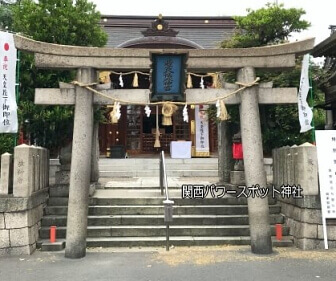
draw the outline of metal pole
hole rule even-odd
[[[166,251],[169,251],[169,222],[167,222],[166,225]]]
[[[161,195],[163,195],[163,175],[164,177],[163,172],[163,164],[162,157],[162,153],[160,153],[160,181]]]
[[[20,51],[17,51],[17,57],[16,80],[15,90],[16,98],[17,108],[19,105],[19,101],[20,95],[19,91],[20,81]],[[18,123],[18,133],[15,134],[14,139],[14,147],[17,146],[17,142],[18,134],[20,134],[20,127]]]
[[[312,75],[311,63],[310,56],[309,57],[309,66],[308,70],[309,76],[309,84],[310,100],[310,104],[312,111],[313,115],[312,120],[312,141],[314,145],[316,144],[315,131],[314,113],[314,103],[313,92]]]

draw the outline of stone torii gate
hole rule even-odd
[[[75,105],[75,111],[71,168],[68,209],[66,245],[65,256],[69,258],[80,258],[86,255],[86,241],[89,187],[90,183],[91,161],[91,155],[93,132],[93,106],[114,103],[109,99],[95,95],[86,88],[63,83],[60,89],[36,89],[35,96],[35,103],[47,105]],[[96,70],[128,71],[132,70],[149,71],[151,63],[150,58],[150,52],[161,53],[171,53],[183,51],[171,49],[162,50],[136,49],[122,49],[87,47],[67,46],[40,42],[14,35],[15,44],[18,49],[35,53],[35,63],[38,68],[59,69],[77,69],[77,81],[84,84],[89,84],[97,81]],[[206,49],[184,50],[189,56],[187,64],[189,72],[209,72],[233,70],[237,70],[237,81],[246,84],[252,83],[256,78],[255,69],[286,69],[295,67],[295,57],[308,52],[313,48],[314,38],[293,43],[264,47],[240,49]],[[238,94],[225,100],[226,104],[240,104],[240,111],[242,142],[244,151],[245,175],[247,187],[258,184],[262,187],[266,187],[266,177],[263,164],[263,151],[258,104],[285,104],[297,102],[297,88],[280,89],[264,88],[257,86],[253,86],[242,91]],[[265,199],[257,198],[248,198],[248,206],[252,252],[259,254],[268,254],[272,252],[272,248],[268,201],[267,196]],[[146,89],[125,90],[110,90],[104,93],[112,98],[128,99],[129,104],[137,102],[148,103],[150,92]],[[203,101],[205,92],[207,100],[222,96],[232,91],[232,89],[186,89],[186,102],[190,104]]]

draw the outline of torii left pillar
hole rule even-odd
[[[76,86],[75,91],[75,110],[72,151],[71,168],[69,194],[67,224],[65,258],[80,258],[85,257],[86,253],[87,218],[88,213],[89,193],[91,169],[91,157],[93,126],[93,94],[88,90],[84,88]],[[82,68],[77,70],[77,81],[86,84],[91,83],[95,81],[95,71],[91,68]]]

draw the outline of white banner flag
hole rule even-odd
[[[196,134],[195,133],[196,140],[196,147],[195,156],[202,157],[206,157],[210,156],[209,141],[209,125],[207,113],[206,111],[208,107],[208,105],[196,105],[195,108],[195,112]]]
[[[1,61],[0,72],[0,80],[1,78],[0,87],[0,107],[0,133],[17,133],[18,129],[17,109],[15,89],[16,79],[16,73],[17,51],[15,47],[13,34],[5,32],[0,32],[0,57]]]
[[[313,128],[311,124],[313,117],[313,113],[307,102],[307,98],[309,90],[309,73],[308,75],[309,67],[309,54],[305,54],[303,58],[300,82],[300,87],[298,95],[298,106],[299,120],[301,127],[300,133],[302,133],[308,131]]]

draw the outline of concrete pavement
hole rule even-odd
[[[270,280],[274,281],[293,280],[297,281],[324,280],[336,280],[336,250],[320,251],[303,251],[292,248],[275,248],[275,252],[268,256],[259,256],[251,254],[249,246],[218,246],[216,247],[176,247],[167,252],[162,248],[105,249],[97,248],[89,249],[85,258],[76,260],[64,259],[64,253],[52,253],[36,252],[32,256],[0,258],[0,280],[5,281],[52,281],[57,280],[68,281],[103,281],[107,280],[142,281],[191,280],[195,281],[214,280],[246,280],[251,281],[255,280],[262,281]]]

